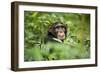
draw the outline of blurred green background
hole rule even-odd
[[[24,61],[34,61],[51,60],[60,60],[67,59],[65,60],[70,59],[83,59],[90,58],[90,14],[74,13],[68,13],[52,12],[40,12],[28,11],[24,11]],[[45,44],[44,43],[44,39],[47,33],[48,27],[52,25],[52,23],[54,23],[55,22],[61,22],[65,24],[67,24],[68,28],[68,33],[67,31],[66,39],[64,41],[64,46],[63,44],[57,47],[55,47],[56,46],[58,45],[53,45],[55,48],[54,48],[52,53],[47,50],[48,46]]]

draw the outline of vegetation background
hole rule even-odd
[[[66,44],[67,49],[68,47],[67,51],[62,51],[65,53],[66,53],[67,58],[62,57],[63,55],[63,53],[59,53],[60,55],[59,60],[66,59],[83,59],[90,58],[90,14],[74,13],[68,13],[52,12],[39,12],[29,11],[25,11],[24,14],[24,61],[34,61],[49,60],[53,60],[54,57],[56,59],[57,56],[54,53],[58,53],[58,50],[54,50],[54,51],[55,52],[51,54],[50,52],[46,51],[46,47],[45,47],[46,45],[44,43],[44,37],[46,36],[48,28],[53,24],[51,23],[57,22],[61,22],[68,25],[65,26],[68,26],[68,32],[66,36],[66,38],[64,42],[64,44]],[[63,50],[62,48],[60,51]],[[69,52],[70,50],[70,54]]]

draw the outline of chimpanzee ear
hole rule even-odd
[[[52,28],[50,27],[48,31],[48,32],[52,32]]]
[[[53,36],[55,36],[55,29],[54,31],[53,27],[50,27],[48,31],[48,35],[49,34]]]

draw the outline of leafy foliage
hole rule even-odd
[[[25,11],[24,14],[24,60],[27,61],[33,61],[50,60],[54,60],[71,59],[75,59],[90,58],[90,16],[89,14],[73,13],[68,13],[52,12],[37,12],[29,11]],[[62,22],[66,24],[67,27],[68,25],[68,31],[66,37],[65,41],[64,39],[64,44],[58,43],[50,43],[46,45],[44,43],[44,37],[46,36],[47,32],[48,29],[51,24],[55,22]]]

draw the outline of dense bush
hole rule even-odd
[[[56,60],[60,59],[58,60],[67,59],[76,59],[89,58],[90,56],[90,16],[89,14],[73,13],[63,13],[55,12],[57,13],[53,12],[39,12],[25,11],[24,14],[24,60],[26,61],[30,61],[47,60],[51,60],[55,59]],[[65,26],[68,26],[68,32],[66,36],[66,39],[64,41],[64,45],[62,43],[58,48],[56,47],[54,48],[52,53],[47,50],[48,46],[44,44],[44,37],[45,37],[47,33],[48,27],[53,23],[56,22],[61,22],[68,25]],[[67,47],[67,49],[64,49],[64,46]],[[59,45],[58,43],[57,45]]]

